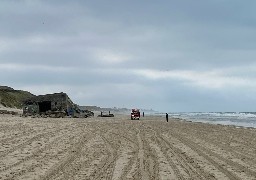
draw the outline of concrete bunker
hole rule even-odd
[[[51,101],[42,101],[44,102],[39,102],[38,104],[39,108],[39,112],[46,112],[50,110],[51,110]]]
[[[26,116],[33,116],[35,115],[45,117],[67,117],[65,116],[74,117],[87,117],[95,115],[91,112],[86,110],[81,110],[78,105],[74,104],[71,100],[66,93],[60,92],[62,93],[57,93],[51,94],[41,95],[30,98],[24,101],[23,106],[23,115]]]

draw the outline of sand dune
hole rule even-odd
[[[231,126],[213,125],[198,123],[185,122],[172,119],[167,124],[163,117],[147,117],[143,118],[139,121],[135,120],[133,121],[129,120],[129,116],[119,116],[112,118],[98,118],[79,119],[25,118],[7,115],[1,115],[0,120],[0,179],[57,179],[55,180],[66,179],[140,179],[144,180],[155,179],[256,179],[256,129],[235,128]]]

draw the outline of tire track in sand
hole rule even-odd
[[[80,141],[76,143],[65,158],[61,160],[56,164],[48,170],[48,172],[44,173],[46,174],[42,176],[41,175],[40,180],[44,180],[53,179],[57,177],[60,172],[65,172],[65,168],[77,158],[80,157],[82,149],[86,141],[90,140],[90,138],[94,138],[89,133],[83,132],[80,137]]]
[[[164,144],[163,149],[163,150],[166,149],[171,152],[172,156],[172,159],[175,159],[176,166],[180,166],[179,170],[180,169],[185,172],[186,176],[186,177],[181,178],[184,179],[184,178],[203,179],[207,180],[210,179],[216,179],[212,176],[210,176],[210,174],[199,167],[192,159],[190,160],[191,157],[188,156],[179,149],[175,147],[164,138],[163,136],[159,135],[157,141],[160,141],[159,144]],[[167,156],[169,160],[171,158]],[[166,153],[168,153],[167,150]],[[183,172],[182,174],[184,174]],[[187,176],[188,174],[188,178]],[[161,148],[161,145],[160,146]]]
[[[4,169],[0,169],[0,173],[1,173],[17,166],[21,165],[21,164],[26,162],[27,161],[32,160],[30,159],[34,158],[44,151],[48,149],[52,146],[53,146],[58,143],[61,139],[61,137],[58,137],[56,138],[51,141],[49,141],[49,144],[48,144],[44,147],[37,150],[31,153],[33,154],[25,157],[21,160],[17,162],[15,162],[15,163],[3,168]],[[23,171],[24,173],[26,172],[24,171]]]
[[[241,179],[236,174],[230,171],[226,168],[221,165],[219,161],[220,161],[224,162],[223,161],[224,157],[218,159],[220,160],[218,161],[216,161],[216,156],[210,151],[200,146],[191,140],[188,139],[184,137],[186,134],[185,135],[181,133],[177,132],[171,131],[166,130],[166,132],[170,133],[171,137],[176,139],[180,141],[185,147],[189,147],[192,151],[196,152],[198,155],[202,157],[220,172],[224,175],[230,179]],[[210,175],[209,178],[215,178],[215,177],[209,174]],[[234,164],[230,166],[235,168]],[[158,127],[159,131],[163,130]],[[164,137],[163,139],[165,139]],[[208,153],[206,153],[207,151]]]
[[[191,141],[182,136],[172,132],[171,134],[177,139],[178,139],[184,144],[189,147],[194,151],[201,155],[202,156],[209,162],[213,165],[221,172],[226,175],[229,179],[235,180],[238,179],[242,179],[235,174],[231,172],[225,168],[220,164],[213,159],[212,157],[215,157],[222,161],[228,161],[222,158],[224,157],[220,157],[214,153],[205,148],[200,146],[197,144],[195,144]],[[236,166],[234,163],[229,162],[227,163],[232,164],[233,167],[237,167]]]
[[[101,179],[112,179],[116,160],[117,158],[117,149],[114,147],[113,142],[109,142],[111,141],[107,139],[108,135],[108,129],[104,129],[102,128],[106,126],[100,127],[99,126],[94,124],[93,129],[94,127],[95,131],[94,135],[98,136],[103,140],[108,153],[108,155],[103,158],[99,163],[97,166],[97,170],[96,168],[91,174],[90,177],[94,177],[92,178],[96,180]]]
[[[131,157],[128,162],[128,164],[124,167],[123,172],[120,178],[121,179],[139,179],[138,174],[139,173],[136,173],[138,169],[137,163],[138,161],[139,143],[137,141],[138,139],[136,138],[132,140],[129,138],[125,137],[125,135],[120,135],[125,139],[127,139],[132,145],[133,143],[133,148],[131,153]],[[127,131],[131,131],[129,132],[130,134],[133,129],[133,133],[132,137],[137,137],[138,130],[133,126],[129,126],[130,128],[124,130],[127,130],[122,132],[122,133],[127,134]]]
[[[56,130],[53,132],[54,131],[50,132],[46,132],[38,134],[16,146],[12,148],[0,153],[0,159],[13,152],[17,150],[22,148],[23,147],[32,143],[32,142],[42,138],[46,136],[47,137],[51,136],[60,131],[60,128],[57,132]]]
[[[47,137],[49,141],[46,142],[48,143],[43,146],[45,147],[40,148],[32,153],[31,155],[25,157],[21,160],[1,170],[1,172],[7,172],[11,170],[12,168],[12,178],[17,179],[25,179],[21,176],[31,173],[35,172],[35,169],[38,168],[42,168],[42,165],[43,161],[47,161],[48,155],[52,155],[49,152],[47,156],[46,154],[43,153],[45,152],[52,149],[53,151],[55,147],[61,147],[57,145],[59,145],[62,144],[64,140],[68,142],[72,142],[75,137],[75,136],[79,134],[80,133],[75,134],[71,134],[73,135],[69,137],[64,136],[67,132],[68,131],[63,131],[65,132],[58,133],[53,137]],[[24,169],[23,170],[22,166],[26,165],[26,168]],[[64,139],[68,138],[67,139],[67,140]]]
[[[165,163],[169,163],[169,165],[172,169],[168,171],[175,175],[170,175],[168,176],[173,176],[173,179],[179,179],[181,180],[189,178],[198,179],[209,179],[208,175],[204,172],[203,171],[199,171],[198,168],[193,167],[190,163],[188,163],[187,159],[183,157],[181,152],[169,143],[165,141],[159,132],[148,126],[144,125],[146,130],[151,131],[148,133],[152,136],[151,139],[151,145],[157,150],[158,154],[163,154],[161,155],[165,158],[162,158],[167,160],[167,162],[163,161]],[[164,175],[167,176],[169,175]]]
[[[144,165],[145,160],[146,161],[144,157],[144,153],[143,140],[145,140],[141,138],[141,130],[139,130],[137,136],[139,148],[138,151],[139,169],[140,170],[139,173],[140,175],[142,180],[148,180],[149,178],[149,176]]]
[[[139,179],[137,178],[139,177],[135,176],[137,170],[137,174],[138,172],[137,164],[138,162],[138,154],[139,146],[138,139],[136,138],[138,133],[138,129],[134,126],[135,125],[130,123],[126,123],[121,125],[119,124],[115,124],[115,126],[109,125],[110,124],[105,125],[111,130],[107,133],[112,135],[112,134],[116,137],[118,137],[117,139],[115,138],[115,140],[117,140],[121,142],[122,146],[127,146],[125,147],[121,147],[121,151],[119,148],[119,154],[118,159],[117,159],[113,178],[124,179]],[[120,158],[121,158],[123,162],[119,163],[120,162]],[[127,163],[122,163],[125,161]]]

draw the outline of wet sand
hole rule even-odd
[[[119,115],[112,118],[105,118],[97,117],[85,119],[79,119],[63,118],[58,119],[52,118],[24,118],[16,116],[6,115],[0,115],[0,179],[51,179],[62,180],[73,179],[111,179],[115,180],[120,179],[140,179],[144,180],[153,179],[233,179],[256,179],[256,130],[247,128],[237,128],[232,126],[214,125],[199,123],[186,122],[169,118],[168,124],[163,117],[145,117],[140,120],[130,120],[130,116]]]

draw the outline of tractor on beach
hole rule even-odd
[[[131,120],[135,120],[135,119],[139,120],[140,118],[140,110],[138,109],[132,109],[131,114]]]

